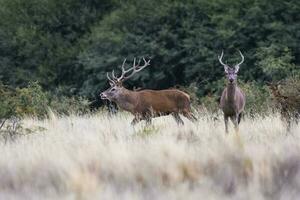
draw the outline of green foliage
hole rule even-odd
[[[22,117],[27,115],[32,116],[36,116],[42,118],[46,116],[47,115],[48,105],[48,99],[46,93],[43,92],[41,86],[36,82],[32,82],[25,88],[17,88],[16,93],[16,95],[14,99],[15,103],[14,103],[17,116],[18,116]]]
[[[114,71],[121,73],[118,69],[124,58],[128,58],[128,64],[136,57],[144,56],[151,59],[151,65],[126,82],[126,87],[131,88],[136,87],[156,89],[170,88],[179,85],[187,88],[193,83],[198,91],[191,91],[200,99],[201,103],[215,106],[224,85],[223,67],[218,63],[217,55],[225,50],[224,61],[232,66],[240,60],[237,49],[241,50],[245,56],[245,63],[240,67],[239,80],[248,84],[252,89],[246,87],[252,98],[256,90],[263,93],[260,98],[265,98],[265,90],[264,86],[267,81],[275,81],[288,78],[299,73],[300,61],[299,38],[300,20],[299,16],[300,6],[298,0],[279,1],[263,0],[259,1],[251,0],[190,0],[186,1],[174,0],[161,1],[157,0],[126,0],[122,1],[114,0],[64,0],[33,0],[29,1],[19,0],[0,0],[0,81],[13,88],[25,88],[29,82],[38,81],[47,94],[48,104],[57,108],[58,112],[66,113],[69,109],[68,104],[75,104],[82,101],[71,96],[80,95],[91,99],[101,91],[108,87],[106,72]],[[29,114],[43,113],[38,108],[24,108],[25,104],[31,105],[32,101],[28,96],[28,90],[19,91],[23,94],[20,111]],[[0,109],[0,113],[15,113],[13,100],[7,99],[0,103],[5,107]],[[85,107],[85,103],[79,104],[75,110],[85,110],[78,107]],[[62,91],[56,95],[57,88]]]
[[[0,119],[4,119],[8,118],[13,115],[16,115],[15,109],[14,108],[14,104],[15,106],[13,99],[15,91],[11,88],[4,85],[0,82]]]
[[[268,47],[263,47],[259,48],[256,54],[258,59],[257,64],[258,65],[262,67],[264,73],[268,76],[273,80],[277,81],[285,78],[286,77],[290,76],[295,73],[299,73],[299,70],[296,65],[292,63],[293,57],[292,57],[290,49],[286,47],[281,47],[273,45],[272,45]]]
[[[57,113],[62,114],[69,114],[74,113],[79,114],[88,113],[88,101],[82,97],[74,97],[60,96],[60,97],[52,95],[48,92],[44,92],[41,87],[37,82],[31,82],[27,87],[21,88],[12,89],[4,85],[0,85],[0,93],[1,91],[0,100],[0,119],[3,120],[13,118],[11,117],[21,118],[25,116],[31,116],[35,117],[42,118],[48,117],[49,108],[50,109]]]
[[[62,96],[60,97],[56,96],[52,96],[50,99],[49,107],[55,112],[59,114],[69,115],[70,114],[79,114],[79,115],[88,113],[89,111],[89,101],[86,99],[82,97],[70,97]]]
[[[152,58],[151,66],[134,77],[127,83],[129,87],[135,86],[159,89],[182,85],[187,86],[194,82],[203,84],[196,93],[201,97],[220,90],[216,84],[223,76],[223,69],[217,61],[217,56],[223,48],[225,52],[225,61],[230,64],[238,62],[240,58],[236,49],[241,49],[247,60],[241,67],[240,78],[247,82],[252,81],[261,82],[267,80],[287,77],[291,72],[299,69],[299,59],[296,58],[298,50],[296,44],[298,40],[295,27],[300,27],[299,21],[295,18],[300,8],[295,1],[284,2],[276,1],[271,3],[267,0],[261,1],[233,1],[229,4],[227,0],[221,0],[208,2],[200,0],[196,1],[166,1],[162,2],[147,0],[143,1],[130,1],[125,3],[117,9],[106,15],[100,23],[93,27],[92,32],[85,38],[84,43],[88,44],[78,59],[87,71],[89,75],[86,79],[81,90],[82,94],[88,95],[100,89],[107,87],[107,80],[104,72],[111,71],[119,66],[126,56],[131,62],[134,56],[144,56]],[[279,74],[278,71],[284,68],[285,73]]]
[[[242,83],[239,85],[244,92],[245,92],[246,98],[246,103],[245,112],[250,115],[252,116],[256,114],[260,114],[267,113],[270,111],[271,107],[274,106],[271,100],[271,95],[269,90],[267,86],[262,86],[255,82],[251,82],[247,83]]]
[[[29,81],[38,81],[45,88],[50,90],[59,85],[66,85],[69,89],[80,86],[84,75],[81,67],[76,60],[82,48],[79,40],[89,31],[89,27],[101,19],[103,15],[117,5],[117,1],[103,0],[99,1],[91,0],[84,1],[80,0],[65,0],[67,1],[53,0],[46,1],[42,0],[32,0],[28,1],[18,0],[1,0],[0,19],[0,34],[1,38],[0,47],[1,51],[0,68],[1,80],[7,84],[15,86],[20,86],[24,87]]]
[[[42,118],[47,115],[47,110],[48,102],[47,93],[43,92],[41,86],[35,82],[31,82],[27,87],[21,88],[12,89],[6,86],[1,85],[1,99],[0,119],[8,119],[12,117],[16,117],[19,118],[27,115],[34,116]]]

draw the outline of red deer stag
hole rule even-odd
[[[223,111],[224,115],[225,129],[226,133],[228,133],[228,118],[230,118],[234,125],[236,132],[238,132],[238,128],[244,109],[246,100],[244,92],[237,86],[237,76],[239,69],[240,65],[244,62],[244,58],[243,54],[239,51],[240,54],[242,58],[241,62],[237,64],[234,68],[229,67],[226,63],[225,65],[222,60],[223,56],[223,50],[221,56],[218,56],[219,62],[224,66],[224,70],[228,81],[226,88],[223,91],[220,102],[220,106]]]
[[[287,88],[292,86],[289,84],[295,84],[294,88],[298,86],[294,82],[290,83],[283,83],[283,87],[281,91],[280,87],[281,89],[281,81],[280,81],[276,83],[269,83],[269,88],[273,96],[277,106],[279,109],[281,116],[282,120],[286,122],[288,133],[291,129],[292,123],[298,124],[300,120],[300,95],[296,93],[292,94],[285,94],[281,92],[284,92]]]
[[[126,58],[124,61],[121,68],[122,69],[122,73],[120,77],[116,77],[113,70],[112,73],[112,78],[107,74],[108,79],[111,87],[105,91],[100,94],[101,99],[107,99],[116,103],[120,107],[125,110],[131,113],[135,116],[131,124],[134,125],[140,121],[145,119],[148,124],[151,123],[151,119],[155,117],[172,114],[178,125],[184,124],[183,120],[180,118],[179,114],[181,114],[190,120],[195,122],[196,117],[192,114],[190,104],[190,99],[189,95],[181,91],[176,89],[154,90],[143,90],[135,91],[129,90],[123,87],[123,82],[131,77],[136,73],[140,71],[149,65],[151,60],[147,61],[143,58],[144,65],[140,66],[140,60],[136,63],[136,59],[134,59],[133,65],[134,66],[126,70],[125,70],[124,66],[126,62]]]

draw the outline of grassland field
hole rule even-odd
[[[0,199],[6,200],[13,199],[102,199],[107,200],[120,199],[124,200],[181,199],[278,199],[300,199],[300,125],[294,125],[288,133],[278,113],[253,118],[245,117],[241,123],[239,134],[235,133],[231,123],[230,132],[227,136],[224,131],[224,123],[221,115],[215,116],[205,113],[197,113],[198,121],[194,123],[184,119],[185,126],[178,126],[171,116],[155,118],[151,126],[146,126],[144,122],[131,126],[132,115],[121,112],[116,115],[111,116],[106,112],[101,112],[97,114],[81,116],[74,115],[68,116],[59,116],[52,113],[49,119],[41,120],[30,118],[22,120],[23,127],[37,131],[19,137],[11,142],[0,142]]]

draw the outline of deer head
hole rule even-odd
[[[134,58],[133,65],[132,67],[126,70],[125,69],[126,60],[125,58],[121,67],[122,71],[122,72],[120,77],[116,77],[116,76],[113,69],[112,73],[112,77],[111,78],[107,72],[107,77],[109,81],[109,83],[111,87],[105,91],[100,94],[101,99],[107,99],[111,101],[114,101],[120,97],[125,88],[123,86],[123,82],[128,79],[130,78],[136,73],[142,70],[149,65],[150,65],[150,60],[146,61],[145,58],[142,58],[144,65],[141,66],[140,63],[141,63],[141,59],[140,58],[136,64],[136,58]]]
[[[228,83],[235,83],[237,79],[237,75],[239,70],[240,65],[244,62],[244,57],[240,50],[239,52],[240,54],[242,59],[241,62],[235,65],[234,68],[230,67],[226,64],[224,64],[222,60],[223,56],[223,50],[220,56],[218,56],[218,58],[220,63],[224,66],[224,70],[228,81],[230,82]]]

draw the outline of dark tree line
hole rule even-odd
[[[219,94],[224,84],[223,79],[223,69],[218,62],[217,57],[223,49],[226,53],[224,60],[231,64],[239,61],[238,48],[242,51],[246,59],[240,70],[240,82],[262,88],[266,82],[281,80],[299,73],[300,61],[300,2],[296,0],[208,0],[168,0],[164,1],[154,0],[64,0],[0,0],[0,81],[4,84],[13,87],[21,87],[27,85],[29,81],[38,81],[45,90],[57,95],[81,95],[91,98],[107,87],[106,72],[117,68],[125,58],[131,59],[135,57],[144,56],[152,59],[151,66],[140,73],[127,82],[127,87],[136,87],[159,89],[171,87],[179,85],[187,87],[192,84],[197,88],[196,93],[198,97]]]

